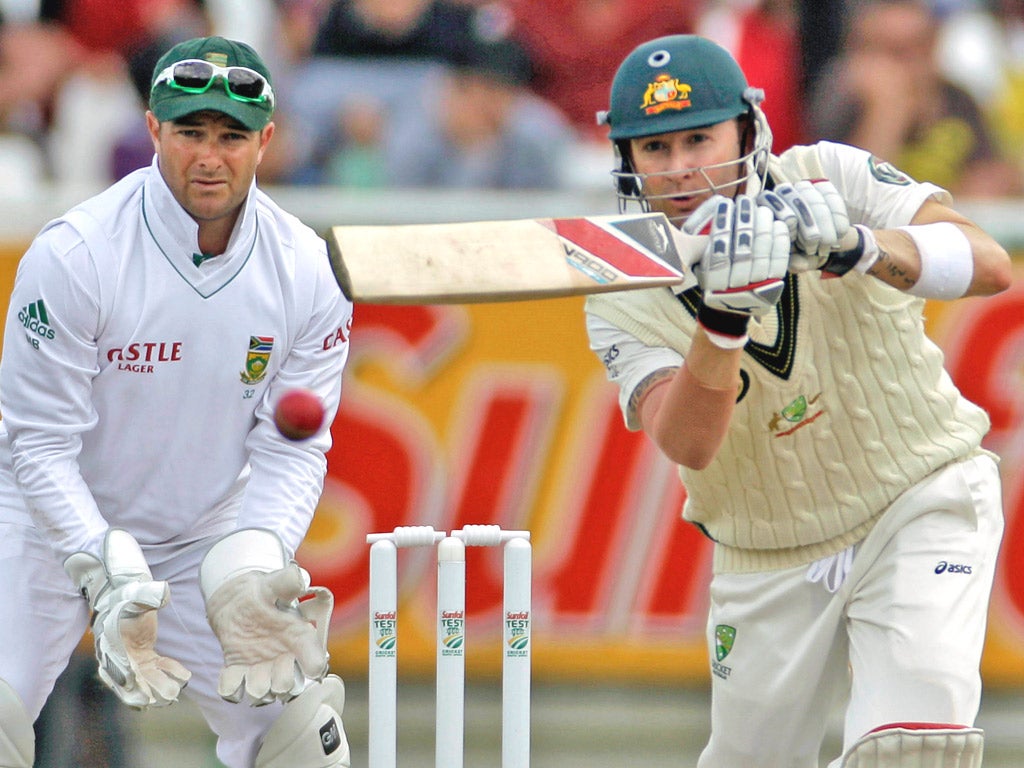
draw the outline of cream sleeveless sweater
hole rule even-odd
[[[942,351],[925,336],[921,301],[872,278],[852,271],[840,279],[822,280],[817,272],[790,276],[777,312],[752,324],[741,370],[744,386],[725,440],[714,461],[703,471],[679,468],[688,495],[683,518],[699,525],[715,542],[715,571],[748,572],[797,566],[840,551],[862,539],[895,498],[938,468],[976,452],[989,428],[988,414],[961,396],[944,369]],[[667,346],[686,356],[697,324],[686,303],[693,305],[693,294],[676,295],[667,288],[588,296],[587,309],[651,346]]]

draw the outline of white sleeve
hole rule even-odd
[[[625,426],[634,431],[641,429],[635,409],[631,405],[634,392],[654,373],[660,370],[679,368],[684,358],[676,351],[666,347],[652,347],[645,344],[632,335],[604,319],[588,312],[585,317],[590,346],[604,366],[608,379],[619,387],[619,404],[623,414]]]
[[[326,469],[326,453],[331,445],[330,429],[340,402],[343,372],[348,358],[353,306],[343,295],[330,271],[328,258],[324,249],[316,275],[303,275],[313,283],[312,312],[301,333],[294,343],[256,412],[257,425],[247,439],[251,471],[239,515],[238,528],[266,528],[278,534],[293,555],[305,535],[322,492]],[[324,427],[314,438],[292,443],[281,436],[273,423],[273,406],[284,392],[295,387],[308,388],[319,395],[325,407]],[[317,246],[326,249],[321,239]]]
[[[96,343],[100,314],[98,299],[100,288],[93,260],[80,236],[67,224],[58,224],[40,234],[20,261],[6,320],[3,357],[0,366],[0,409],[10,445],[14,475],[32,517],[58,554],[64,556],[82,550],[97,554],[107,526],[79,470],[78,461],[82,434],[95,426],[98,417],[91,400],[92,380],[99,370]]]
[[[867,151],[847,145],[824,141],[815,145],[819,159],[827,177],[835,186],[846,204],[851,223],[863,224],[874,229],[892,228],[908,225],[925,200],[934,199],[944,204],[951,204],[953,197],[945,190],[929,182],[917,182],[889,163],[874,157]]]

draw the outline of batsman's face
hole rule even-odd
[[[201,225],[216,222],[232,225],[244,201],[274,130],[274,124],[270,123],[260,131],[250,131],[232,118],[220,112],[206,111],[188,115],[175,121],[159,122],[152,113],[147,113],[147,122],[163,178],[179,203]]]
[[[742,156],[740,126],[738,120],[728,120],[711,126],[644,137],[630,140],[630,147],[634,172],[639,173],[644,197],[652,211],[665,213],[671,220],[683,220],[703,202],[716,193],[731,197],[741,190],[738,181],[747,175],[742,162],[738,162]]]

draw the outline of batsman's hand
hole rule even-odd
[[[132,535],[122,529],[111,529],[105,536],[102,561],[84,551],[73,554],[64,563],[65,570],[88,601],[93,611],[93,632],[100,677],[125,704],[138,709],[170,705],[177,700],[181,690],[189,681],[192,674],[176,660],[158,655],[154,649],[157,633],[157,610],[169,602],[169,587],[165,581],[154,581],[140,547]]]
[[[283,544],[274,532],[262,529],[244,529],[228,535],[214,545],[204,559],[200,569],[200,582],[206,605],[208,620],[222,647],[225,659],[217,690],[223,699],[236,703],[246,699],[253,707],[277,701],[287,702],[298,695],[313,681],[321,681],[328,672],[327,634],[334,596],[324,587],[311,587],[308,573],[287,558]]]
[[[694,271],[703,293],[703,303],[712,309],[758,318],[773,309],[782,294],[790,256],[789,232],[785,224],[775,216],[771,208],[759,204],[750,195],[740,194],[733,199],[718,195],[707,200],[688,217],[683,230],[690,234],[708,234],[709,240],[699,264],[695,265]]]
[[[758,197],[758,202],[771,208],[778,219],[786,224],[794,247],[790,258],[789,271],[796,273],[823,269],[830,256],[840,248],[840,244],[850,229],[850,220],[845,203],[833,184],[825,179],[805,180],[793,184],[785,183],[763,192]]]

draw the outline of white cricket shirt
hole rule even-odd
[[[253,186],[225,253],[195,265],[199,227],[171,195],[155,162],[150,168],[139,170],[45,227],[20,262],[8,312],[0,374],[0,522],[33,523],[42,530],[62,559],[77,550],[96,552],[108,525],[126,528],[155,557],[161,544],[176,548],[201,538],[248,526],[273,529],[293,552],[306,532],[322,488],[332,420],[339,402],[342,374],[348,355],[352,308],[331,274],[323,240]],[[292,443],[279,436],[272,422],[272,405],[287,388],[310,387],[323,398],[327,412],[324,429],[308,442]]]

